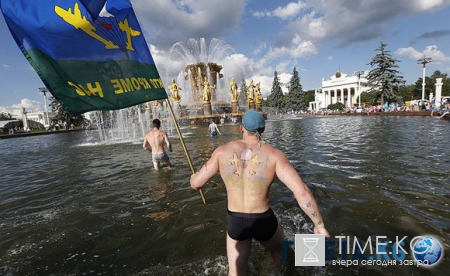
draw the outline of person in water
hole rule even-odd
[[[269,194],[271,185],[276,177],[292,191],[300,207],[312,221],[314,225],[314,233],[323,234],[328,238],[330,237],[324,223],[318,206],[311,192],[293,167],[284,153],[264,141],[261,135],[265,128],[265,121],[262,115],[253,109],[249,109],[244,115],[240,130],[243,135],[241,140],[236,140],[220,146],[214,150],[211,157],[199,171],[191,176],[190,184],[193,189],[201,189],[209,179],[219,174],[224,182],[227,190],[228,210],[227,253],[230,275],[246,275],[250,252],[253,238],[259,242],[270,252],[275,264],[279,264],[282,256],[283,230],[269,204]]]
[[[164,148],[164,144],[165,142],[170,152],[172,152],[172,147],[168,136],[166,131],[160,130],[161,123],[159,119],[154,119],[152,123],[154,128],[149,132],[145,136],[143,144],[143,149],[152,152],[152,160],[155,170],[159,170],[161,168],[160,163],[164,161],[164,165],[170,168],[174,166],[170,162],[169,157],[166,152]],[[147,146],[150,145],[150,148]]]
[[[221,135],[221,134],[217,126],[214,121],[211,121],[210,126],[209,124],[209,128],[210,136],[213,137],[219,135],[217,134]]]

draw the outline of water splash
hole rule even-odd
[[[198,41],[192,38],[185,42],[181,41],[174,44],[170,51],[170,57],[174,62],[178,62],[182,61],[182,69],[175,78],[173,77],[181,88],[182,93],[181,104],[185,106],[190,106],[192,110],[201,106],[202,83],[206,78],[213,87],[211,100],[212,104],[216,109],[213,113],[219,113],[224,112],[219,108],[225,105],[230,106],[230,97],[228,89],[229,83],[232,77],[237,77],[229,75],[223,73],[222,63],[226,58],[235,53],[234,49],[225,42],[216,38],[211,39],[208,47],[203,37]]]
[[[94,132],[90,131],[86,132],[86,138],[85,145],[90,145],[124,143],[137,143],[142,142],[146,133],[152,129],[152,118],[159,118],[162,122],[162,129],[166,130],[169,136],[173,136],[176,134],[174,129],[173,122],[170,118],[168,109],[166,103],[155,101],[145,106],[142,104],[119,110],[103,111],[94,111],[86,113],[86,118],[92,123],[88,128],[97,130]]]
[[[205,63],[214,62],[219,62],[223,60],[231,54],[235,53],[235,50],[229,45],[225,42],[216,38],[212,38],[207,51],[206,43],[204,38],[202,38],[198,41],[192,38],[185,42],[181,41],[174,44],[170,50],[170,54],[171,58],[176,59],[182,58],[185,65],[198,63],[199,62]]]

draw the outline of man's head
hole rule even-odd
[[[257,133],[255,132],[262,133],[263,133],[265,128],[265,121],[263,116],[259,113],[253,109],[249,109],[244,115],[243,117],[242,124],[243,126],[247,131]]]
[[[161,122],[159,119],[154,119],[152,123],[154,128],[155,126],[158,130],[160,128]]]

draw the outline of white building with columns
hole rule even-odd
[[[36,127],[35,123],[41,124],[41,125],[45,126],[49,126],[54,118],[56,117],[57,113],[53,112],[48,112],[36,111],[34,112],[29,112],[24,114],[23,116],[25,119],[23,120],[27,120],[27,123],[30,124],[30,127]]]
[[[315,101],[309,103],[309,109],[312,111],[319,111],[328,107],[328,105],[340,102],[344,104],[345,107],[352,107],[359,104],[357,100],[360,93],[365,92],[369,90],[367,77],[368,71],[359,71],[349,77],[346,73],[338,72],[326,80],[322,78],[322,84],[320,88],[315,90]]]

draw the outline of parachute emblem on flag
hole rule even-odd
[[[132,42],[132,37],[140,36],[142,32],[133,29],[130,27],[127,19],[117,22],[116,18],[107,12],[104,7],[96,22],[91,22],[82,14],[78,4],[76,1],[72,12],[72,8],[65,9],[59,6],[55,6],[55,13],[63,19],[67,23],[71,25],[78,30],[80,29],[88,35],[97,40],[105,45],[105,49],[111,50],[112,49],[120,49],[128,58],[128,51],[135,51]]]

